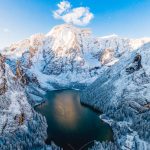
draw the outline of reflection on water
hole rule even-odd
[[[57,99],[54,103],[54,112],[56,115],[56,122],[57,120],[59,124],[65,127],[67,126],[70,129],[76,127],[76,124],[78,123],[77,119],[78,121],[78,114],[79,116],[78,112],[80,111],[77,111],[78,107],[77,106],[74,102],[73,100],[72,102],[72,96],[70,95],[63,95],[63,97],[60,93],[60,95],[57,95],[56,98]]]
[[[48,125],[48,138],[46,142],[50,144],[52,139],[57,145],[61,146],[65,149],[71,149],[68,147],[72,147],[74,149],[78,149],[84,145],[85,144],[93,140],[97,140],[101,141],[108,140],[108,141],[112,140],[112,131],[110,127],[107,124],[100,120],[97,114],[88,108],[85,107],[80,104],[80,100],[78,91],[66,90],[61,90],[63,91],[59,91],[47,92],[46,99],[47,99],[46,103],[42,104],[42,106],[39,106],[35,109],[46,117]]]

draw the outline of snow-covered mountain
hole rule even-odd
[[[55,27],[48,33],[46,35],[42,34],[36,34],[25,40],[15,43],[1,51],[2,55],[6,57],[5,64],[8,68],[12,70],[11,74],[14,74],[14,79],[11,79],[10,87],[13,87],[16,76],[19,81],[19,86],[14,85],[15,88],[10,90],[9,96],[5,94],[7,87],[2,90],[2,95],[10,99],[12,106],[3,102],[6,108],[12,109],[12,107],[17,107],[18,112],[12,112],[10,115],[7,111],[3,111],[0,117],[5,118],[4,114],[6,113],[8,117],[13,117],[17,114],[21,114],[22,106],[29,106],[23,109],[28,109],[26,114],[27,118],[33,118],[35,113],[31,108],[30,104],[34,105],[42,101],[42,96],[47,89],[50,90],[66,88],[78,88],[82,89],[87,86],[90,85],[81,96],[81,101],[103,111],[106,115],[101,117],[108,121],[107,117],[112,120],[111,124],[113,128],[115,137],[116,145],[111,145],[113,148],[117,146],[122,149],[135,149],[138,147],[147,149],[150,143],[149,138],[150,129],[148,120],[149,108],[149,77],[150,73],[149,68],[149,56],[150,52],[149,48],[150,38],[136,39],[121,38],[115,35],[100,37],[94,37],[89,29],[78,28],[68,24],[64,24]],[[14,97],[14,93],[18,94],[18,88],[21,88],[23,100],[15,98],[16,99],[11,98],[11,93]],[[1,82],[3,86],[6,81],[3,77],[4,72],[1,72]],[[43,119],[40,115],[36,114],[35,117]],[[98,144],[101,147],[106,147],[106,142],[104,145]],[[45,132],[44,123],[44,119],[42,127]],[[2,131],[5,126],[4,123],[1,127]],[[146,127],[148,132],[143,133]],[[16,128],[20,128],[16,124],[14,123]],[[27,120],[28,124],[31,122]],[[138,60],[140,60],[140,66]]]
[[[5,48],[1,53],[7,57],[8,63],[15,72],[16,62],[19,61],[23,69],[26,73],[30,79],[32,78],[36,79],[41,87],[44,88],[54,89],[71,87],[72,88],[77,88],[88,85],[98,78],[103,71],[118,61],[123,54],[128,51],[132,51],[136,49],[149,41],[150,39],[138,39],[136,40],[124,38],[120,38],[115,35],[104,37],[94,37],[89,29],[84,29],[78,28],[68,24],[62,24],[64,25],[59,25],[53,28],[49,33],[45,35],[41,34],[34,35],[29,38],[17,43],[13,44],[9,47]]]
[[[45,142],[44,142],[47,136],[46,130],[47,128],[46,119],[39,114],[35,112],[28,102],[27,98],[26,97],[24,88],[21,86],[19,77],[14,75],[10,69],[10,68],[5,62],[5,57],[1,55],[0,56],[0,149],[3,150],[25,149],[40,148],[44,148],[45,146]]]
[[[150,88],[150,47],[150,43],[148,43],[134,51],[130,52],[126,52],[120,59],[117,63],[107,70],[103,72],[99,78],[82,92],[81,97],[82,102],[104,112],[104,113],[101,117],[104,121],[108,122],[112,127],[114,132],[115,142],[119,149],[146,150],[150,150],[150,92],[149,94]]]

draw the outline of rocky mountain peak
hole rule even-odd
[[[54,27],[46,36],[50,38],[52,42],[51,41],[52,46],[51,48],[57,53],[59,53],[59,55],[64,56],[67,52],[68,54],[68,50],[73,50],[80,51],[82,46],[82,40],[83,38],[91,35],[91,31],[88,29],[84,29],[78,28],[70,24],[62,24],[64,25],[59,25]]]

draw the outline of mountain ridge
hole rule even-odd
[[[59,75],[60,74],[59,70],[67,71],[70,79],[74,83],[73,76],[69,75],[69,73],[75,71],[78,76],[77,69],[83,68],[80,70],[87,70],[84,77],[83,77],[77,82],[81,82],[88,77],[88,81],[90,77],[91,79],[90,71],[94,71],[99,75],[98,71],[96,71],[100,69],[94,69],[100,67],[105,63],[104,65],[107,66],[107,64],[111,66],[113,63],[117,62],[119,57],[126,51],[130,51],[136,49],[145,43],[150,41],[150,39],[139,39],[135,40],[124,38],[120,38],[115,36],[111,37],[94,37],[88,29],[82,29],[66,24],[62,24],[64,25],[59,25],[53,28],[49,33],[45,35],[41,34],[31,36],[31,38],[24,41],[16,45],[14,44],[8,48],[4,49],[2,52],[2,54],[11,59],[15,59],[20,60],[26,59],[26,64],[23,64],[24,67],[30,66],[35,71],[34,67],[42,69],[37,71],[42,73],[43,75],[48,74],[55,74]],[[34,66],[35,62],[37,63],[38,61],[43,64],[38,64],[38,66]],[[56,66],[57,70],[52,67]],[[45,64],[43,59],[46,59]],[[101,56],[103,52],[103,59]]]

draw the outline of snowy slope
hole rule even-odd
[[[149,95],[150,87],[150,46],[150,42],[141,47],[136,50],[131,52],[127,52],[120,58],[119,62],[106,71],[93,83],[82,92],[81,97],[82,102],[104,112],[106,114],[101,116],[102,119],[110,124],[112,127],[115,135],[116,143],[119,149],[146,150],[150,150],[150,98],[149,100],[150,94]]]
[[[46,130],[47,128],[46,119],[39,114],[38,114],[33,110],[28,102],[26,97],[24,88],[21,86],[20,82],[12,72],[9,67],[5,62],[5,58],[1,54],[0,56],[0,149],[3,150],[25,149],[40,148],[44,148],[45,146],[45,142],[44,142],[47,135]]]

